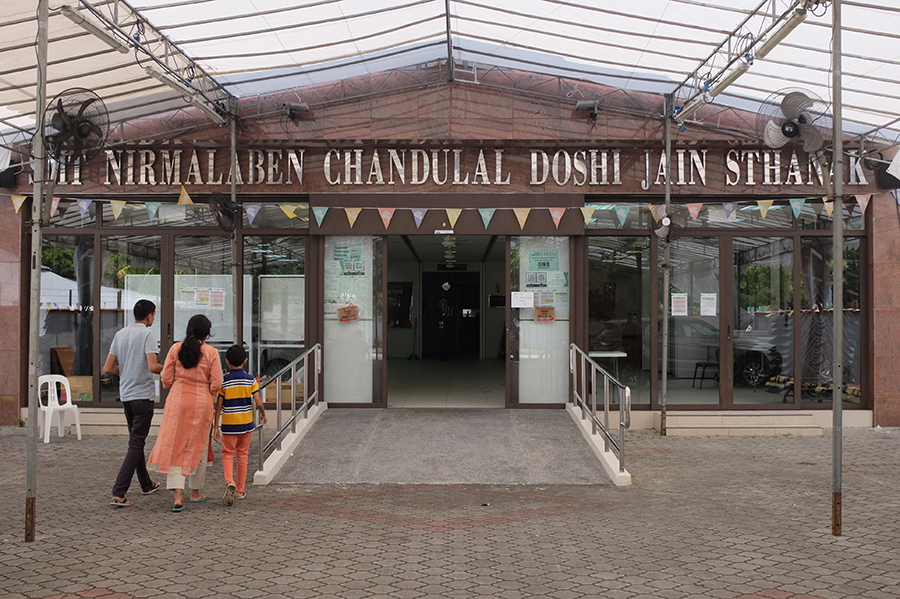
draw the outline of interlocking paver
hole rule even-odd
[[[132,489],[133,507],[115,510],[105,504],[126,443],[123,437],[56,438],[38,447],[37,541],[24,543],[25,434],[16,429],[0,429],[0,485],[0,596],[18,599],[161,599],[183,597],[394,599],[444,598],[575,599],[601,596],[614,599],[895,599],[900,596],[900,519],[896,518],[896,497],[900,482],[900,430],[847,429],[844,436],[844,536],[830,536],[831,432],[819,437],[698,438],[661,437],[651,432],[630,432],[626,441],[634,484],[626,489],[603,485],[446,485],[280,484],[250,489],[250,498],[228,509],[214,501],[193,505],[179,515],[170,513],[171,495],[167,491],[144,497]],[[219,465],[209,471],[211,498],[224,484]]]

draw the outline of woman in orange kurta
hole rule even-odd
[[[204,342],[210,335],[211,323],[204,315],[195,315],[188,322],[186,340],[174,345],[168,353],[161,375],[163,386],[171,389],[166,400],[162,422],[156,443],[148,459],[148,469],[167,474],[167,488],[175,491],[173,511],[179,512],[184,509],[183,491],[186,480],[192,490],[190,502],[206,500],[201,491],[204,484],[211,428],[217,395],[222,386],[222,369],[217,351]]]

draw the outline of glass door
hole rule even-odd
[[[727,339],[731,329],[721,330],[724,324],[720,315],[720,240],[714,237],[683,237],[670,242],[670,278],[668,291],[663,288],[663,269],[658,270],[660,294],[658,320],[659,331],[658,362],[657,367],[661,399],[662,395],[661,379],[665,368],[667,383],[666,403],[670,406],[687,405],[720,406],[720,395],[730,383],[729,371],[723,371],[721,365],[728,363],[728,357],[723,350],[723,336]],[[668,358],[664,366],[662,347],[663,293],[668,293],[670,310],[668,342]],[[661,241],[659,248],[660,262],[664,261],[666,243]]]
[[[569,391],[568,362],[570,282],[569,271],[569,239],[565,237],[512,237],[510,244],[510,281],[511,297],[508,311],[509,351],[509,367],[511,381],[510,402],[522,404],[561,404],[567,402]]]

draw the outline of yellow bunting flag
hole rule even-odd
[[[596,209],[596,206],[585,206],[580,208],[583,214],[586,227],[589,224],[591,219]]]
[[[189,204],[193,204],[193,202],[183,185],[182,184],[180,195],[177,203],[185,205]]]
[[[383,208],[379,210],[379,214],[383,222],[385,229],[388,229],[389,225],[394,214],[395,210],[394,208]]]
[[[280,204],[279,207],[289,219],[297,218],[296,212],[297,206],[289,204]]]
[[[11,197],[14,207],[16,213],[17,213],[26,199],[26,196],[22,195],[13,195]]]
[[[833,202],[825,201],[823,204],[827,214],[829,217],[833,215],[832,214],[834,209],[834,204]]]
[[[119,217],[126,204],[126,201],[116,200],[111,200],[110,203],[114,218],[117,220]]]
[[[518,221],[520,225],[520,229],[524,229],[525,224],[531,210],[530,208],[517,208],[513,210]]]
[[[447,216],[450,222],[450,229],[454,228],[459,217],[462,211],[461,209],[446,209]]]
[[[352,229],[362,209],[363,208],[346,208],[344,209],[349,221],[350,227]]]
[[[566,210],[565,208],[549,208],[550,215],[557,229],[558,229],[561,219],[564,215]]]
[[[775,200],[758,200],[757,203],[759,207],[761,214],[762,218],[765,219],[769,210],[772,206]]]

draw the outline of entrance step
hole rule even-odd
[[[822,434],[822,427],[816,423],[815,415],[807,412],[784,411],[667,411],[667,422],[666,427],[668,436],[770,436],[785,435],[816,436]],[[654,429],[660,430],[661,418],[658,412],[654,419]]]
[[[79,408],[79,414],[81,425],[82,435],[129,435],[125,416],[120,404],[116,403],[115,408]],[[162,408],[156,408],[150,431],[151,436],[157,435],[159,427],[162,421]],[[74,435],[74,416],[66,415],[64,426],[72,429]]]

